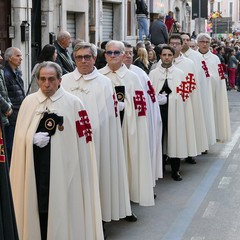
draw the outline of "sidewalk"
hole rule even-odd
[[[136,204],[132,204],[132,210],[138,217],[138,221],[134,223],[130,223],[123,220],[106,224],[107,240],[210,240],[235,240],[240,239],[240,171],[239,173],[240,165],[239,161],[240,157],[240,93],[236,91],[228,91],[229,107],[232,131],[232,141],[228,143],[217,143],[209,150],[208,154],[197,157],[197,165],[188,164],[183,161],[181,164],[181,174],[184,178],[180,183],[172,180],[170,171],[170,167],[168,164],[164,179],[159,180],[155,189],[157,196],[154,207],[141,207]]]

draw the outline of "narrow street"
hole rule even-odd
[[[240,156],[240,93],[235,90],[228,92],[232,134],[232,141],[227,143],[218,143],[211,147],[208,154],[197,157],[197,165],[191,165],[182,161],[181,166],[181,174],[184,179],[180,182],[176,182],[171,179],[170,167],[168,164],[166,173],[164,179],[158,181],[155,191],[157,195],[154,207],[141,207],[136,204],[132,204],[133,211],[138,217],[138,221],[134,223],[130,223],[123,220],[106,224],[107,240],[210,240],[236,240],[240,239]]]

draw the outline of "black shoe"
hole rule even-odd
[[[137,217],[133,212],[132,215],[128,216],[125,217],[125,220],[129,222],[136,222],[137,221]]]
[[[157,195],[158,194],[154,193],[154,199],[156,199]]]
[[[202,152],[202,154],[208,154],[208,150],[204,150],[206,151]]]
[[[191,157],[187,157],[185,160],[187,163],[192,164],[196,164],[196,163],[195,159]]]
[[[174,181],[182,181],[182,178],[179,172],[176,172],[172,174],[172,177]]]
[[[105,223],[107,222],[102,221],[103,232],[104,236],[104,240],[108,238],[107,237],[105,227]]]

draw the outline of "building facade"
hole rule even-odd
[[[14,46],[20,48],[23,54],[23,60],[21,68],[23,73],[25,84],[27,90],[30,80],[31,70],[43,46],[48,43],[53,43],[59,30],[63,29],[70,32],[73,40],[77,38],[92,42],[99,46],[101,42],[112,39],[121,40],[126,40],[135,45],[138,39],[138,30],[135,12],[135,0],[39,0],[0,0],[1,19],[0,24],[0,47],[3,53],[7,47]],[[191,32],[191,1],[181,0],[146,0],[149,7],[149,22],[152,22],[152,16],[157,13],[163,13],[167,14],[169,10],[173,11],[175,19],[180,23],[183,31]]]

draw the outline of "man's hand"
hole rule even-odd
[[[38,132],[37,134],[36,132],[33,138],[33,143],[37,146],[41,148],[45,147],[49,142],[50,138],[49,134],[46,132]]]
[[[119,111],[123,111],[125,107],[125,103],[123,102],[118,102],[118,105]]]
[[[167,95],[165,94],[160,94],[160,92],[157,96],[157,98],[159,105],[163,105],[167,103]]]

